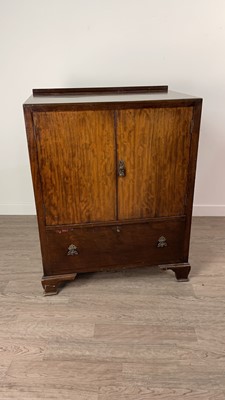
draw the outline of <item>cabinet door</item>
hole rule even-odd
[[[181,107],[177,108],[157,108],[121,110],[117,112],[117,134],[118,160],[124,160],[126,171],[126,177],[118,177],[118,213],[119,219],[141,218],[183,215],[185,206],[186,193],[188,174],[188,168],[191,136],[190,131],[193,111],[193,107]]]
[[[34,125],[37,147],[40,176],[47,225],[70,224],[114,220],[116,203],[116,171],[115,158],[114,115],[113,111],[98,111],[34,112]]]

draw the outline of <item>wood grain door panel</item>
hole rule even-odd
[[[75,224],[89,222],[114,220],[116,211],[116,177],[114,125],[114,111],[101,110],[103,111],[49,112],[35,112],[33,117],[37,147],[39,167],[45,212],[46,225]]]
[[[118,177],[118,216],[120,220],[134,218],[142,218],[168,216],[178,216],[184,214],[187,185],[189,156],[191,135],[190,130],[193,112],[193,107],[179,107],[177,108],[156,108],[119,110],[117,113],[117,134],[118,160],[124,160],[126,168],[126,177]]]

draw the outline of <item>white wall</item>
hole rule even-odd
[[[171,89],[203,97],[204,103],[195,197],[195,215],[225,215],[225,114],[224,110],[225,96],[225,0],[62,0],[0,0],[0,176],[0,214],[31,214],[35,212],[22,110],[22,103],[31,93],[31,89],[40,87],[138,85],[168,84]]]

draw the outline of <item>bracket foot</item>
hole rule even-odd
[[[168,270],[168,269],[172,270],[175,274],[176,278],[178,282],[185,282],[189,281],[188,275],[189,275],[191,268],[190,264],[188,263],[181,263],[177,264],[174,264],[162,265],[159,267],[163,270]]]
[[[45,296],[50,295],[54,295],[58,293],[59,287],[63,282],[70,281],[74,280],[77,274],[75,273],[73,274],[58,275],[48,276],[43,276],[41,282],[44,290],[44,294]]]

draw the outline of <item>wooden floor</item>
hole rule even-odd
[[[173,400],[184,399],[225,400],[225,218],[195,218],[193,222],[190,260],[192,267],[189,283],[176,283],[173,271],[160,271],[156,268],[140,269],[110,273],[92,273],[81,275],[62,289],[58,296],[43,297],[40,282],[42,271],[36,221],[34,217],[17,217],[1,216],[0,221],[0,400],[9,399],[25,400],[29,399],[92,400]]]

